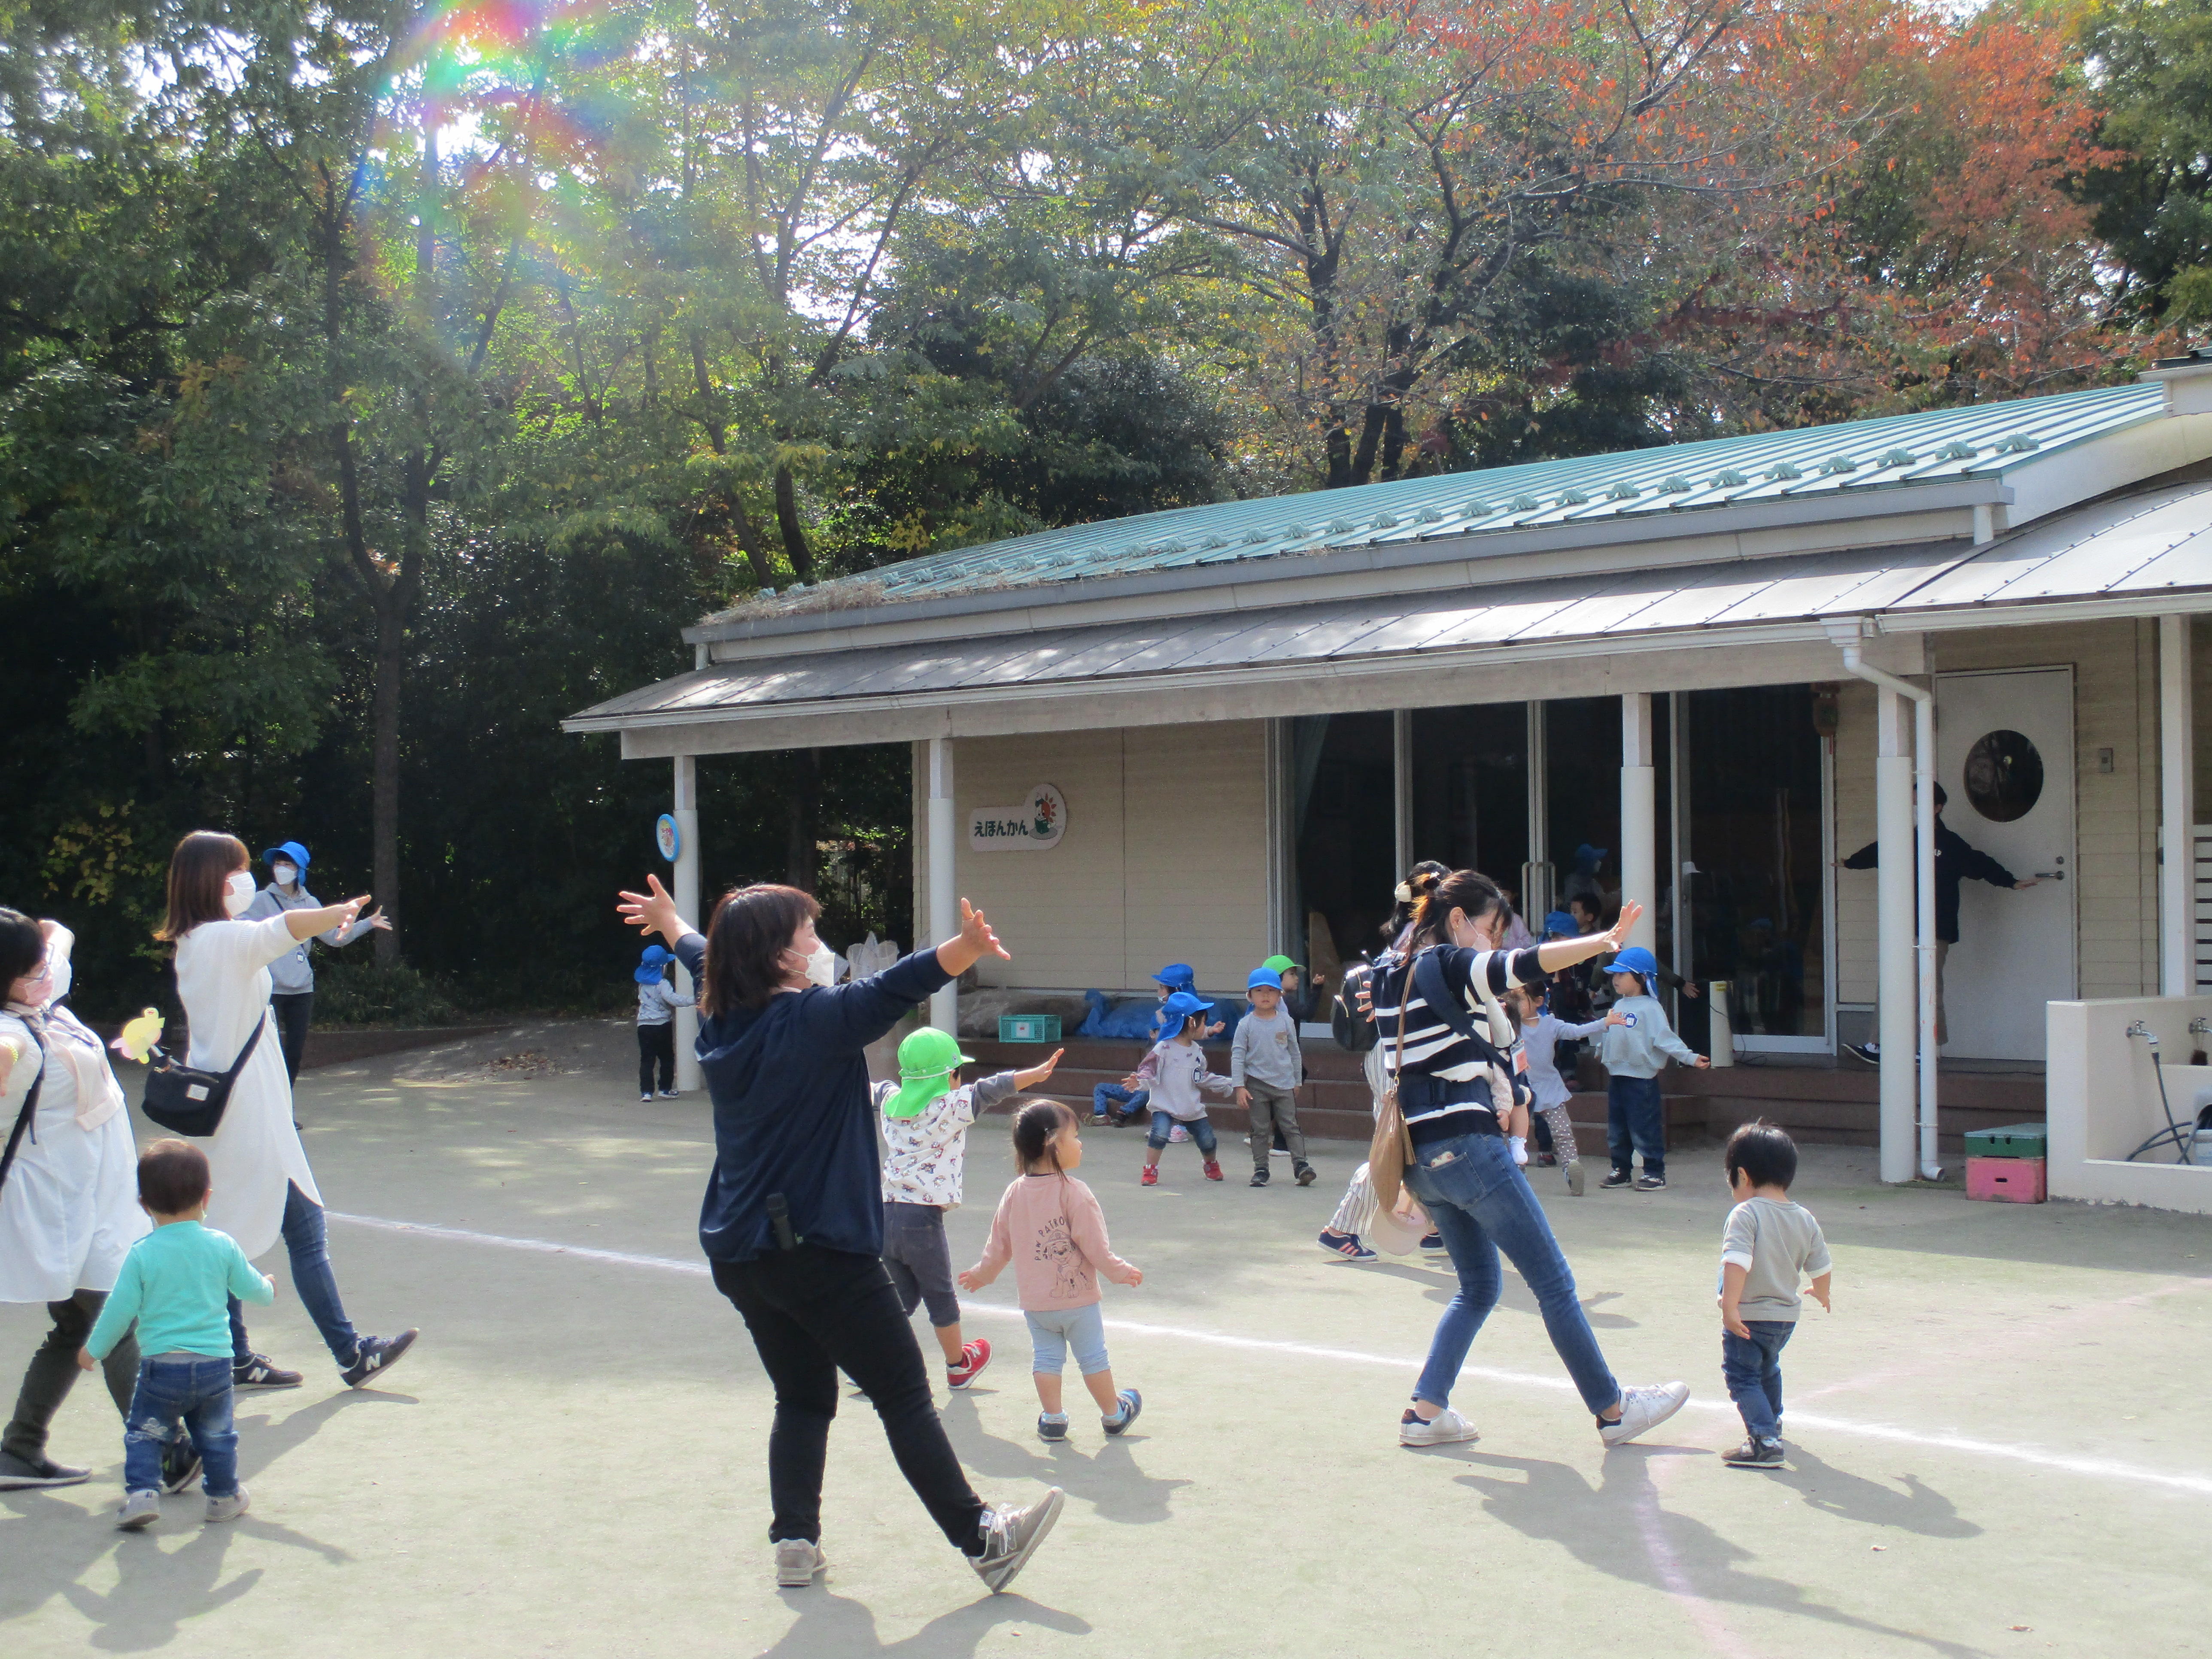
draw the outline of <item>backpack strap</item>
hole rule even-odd
[[[42,1088],[46,1049],[27,1020],[23,1025],[39,1054],[39,1067],[8,1137],[3,1152],[0,1152],[0,1186],[4,1186],[6,1176],[16,1158],[21,1142],[32,1125]]]

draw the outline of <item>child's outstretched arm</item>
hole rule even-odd
[[[1056,1050],[1039,1065],[1011,1073],[1014,1088],[1025,1091],[1035,1088],[1050,1077],[1065,1052],[1064,1048]]]
[[[986,1248],[977,1265],[957,1274],[957,1284],[965,1290],[975,1291],[994,1282],[1010,1261],[1012,1254],[1008,1212],[1009,1199],[1003,1198],[994,1217]]]
[[[1066,1205],[1071,1238],[1089,1262],[1112,1281],[1133,1287],[1142,1284],[1143,1272],[1112,1252],[1101,1206],[1088,1189],[1069,1187]]]
[[[1698,1069],[1709,1067],[1711,1060],[1690,1048],[1674,1030],[1662,1009],[1655,1006],[1638,1017],[1652,1027],[1652,1042],[1656,1047],[1680,1063]]]

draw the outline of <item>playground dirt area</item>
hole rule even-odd
[[[1723,1463],[1742,1431],[1721,1384],[1715,1282],[1726,1194],[1716,1150],[1677,1149],[1668,1192],[1567,1194],[1553,1170],[1532,1170],[1612,1368],[1626,1383],[1686,1380],[1692,1402],[1642,1443],[1607,1451],[1569,1387],[1527,1289],[1512,1275],[1454,1394],[1480,1438],[1418,1452],[1400,1449],[1395,1428],[1452,1278],[1419,1258],[1346,1263],[1314,1243],[1364,1149],[1317,1142],[1318,1183],[1251,1189],[1243,1143],[1224,1140],[1224,1183],[1205,1182],[1192,1146],[1168,1148],[1158,1188],[1140,1189],[1133,1131],[1086,1130],[1084,1171],[1142,1286],[1104,1291],[1115,1377],[1145,1395],[1141,1421],[1109,1440],[1072,1383],[1069,1438],[1042,1443],[1012,1275],[967,1303],[967,1328],[997,1352],[975,1385],[940,1400],[951,1438],[985,1498],[1026,1504],[1055,1484],[1068,1494],[1060,1524],[1007,1594],[990,1595],[938,1534],[897,1474],[867,1401],[847,1393],[831,1441],[821,1576],[807,1589],[776,1589],[766,1534],[769,1391],[740,1321],[708,1281],[693,1231],[712,1140],[703,1097],[639,1103],[628,1026],[581,1023],[533,1027],[305,1073],[297,1097],[347,1308],[363,1331],[422,1330],[405,1363],[367,1389],[343,1387],[271,1253],[278,1301],[253,1322],[256,1346],[307,1375],[301,1389],[238,1396],[245,1519],[203,1526],[198,1492],[171,1498],[148,1532],[118,1534],[121,1425],[96,1377],[76,1389],[54,1429],[53,1455],[94,1468],[88,1486],[0,1494],[0,1652],[16,1659],[88,1653],[350,1659],[359,1656],[1371,1656],[1471,1651],[1528,1656],[2212,1654],[2212,1448],[2203,1404],[2212,1367],[2212,1221],[2141,1211],[1970,1203],[1954,1189],[1881,1188],[1869,1152],[1808,1146],[1796,1195],[1820,1218],[1835,1255],[1833,1315],[1812,1305],[1786,1357],[1788,1465],[1770,1473]],[[957,1267],[975,1259],[1012,1164],[1002,1117],[972,1135],[964,1207],[948,1218]],[[45,1326],[40,1309],[0,1307],[0,1387],[10,1388]]]

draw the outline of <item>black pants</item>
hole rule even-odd
[[[292,994],[274,994],[270,1000],[277,1036],[284,1056],[289,1081],[296,1085],[314,999],[313,992]]]
[[[12,1418],[0,1440],[0,1450],[33,1462],[45,1453],[50,1425],[79,1375],[77,1354],[88,1336],[108,1293],[80,1289],[68,1300],[46,1304],[52,1327],[27,1367]],[[134,1334],[126,1334],[102,1363],[104,1378],[119,1413],[127,1420],[141,1358]]]
[[[830,1426],[837,1411],[840,1368],[866,1394],[878,1413],[900,1469],[948,1540],[970,1555],[981,1553],[983,1505],[963,1474],[934,1407],[920,1347],[884,1264],[878,1257],[805,1245],[744,1263],[711,1262],[714,1282],[743,1316],[775,1392],[775,1413],[768,1450],[773,1514],[769,1539],[820,1541],[820,1499]]]
[[[672,1092],[675,1087],[675,1057],[673,1022],[667,1022],[657,1024],[641,1024],[636,1028],[639,1048],[639,1071],[641,1095],[650,1095],[655,1091],[654,1074],[657,1064],[659,1091]]]

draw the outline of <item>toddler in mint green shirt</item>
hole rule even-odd
[[[238,1481],[232,1383],[233,1349],[227,1297],[265,1305],[273,1301],[274,1282],[252,1267],[233,1237],[203,1225],[210,1192],[209,1161],[198,1148],[184,1140],[165,1138],[142,1153],[137,1170],[140,1201],[156,1225],[132,1247],[78,1360],[88,1370],[106,1356],[136,1322],[141,1361],[125,1434],[125,1500],[118,1523],[135,1531],[159,1518],[162,1449],[186,1433],[202,1461],[207,1522],[231,1521],[247,1510],[249,1497]]]

